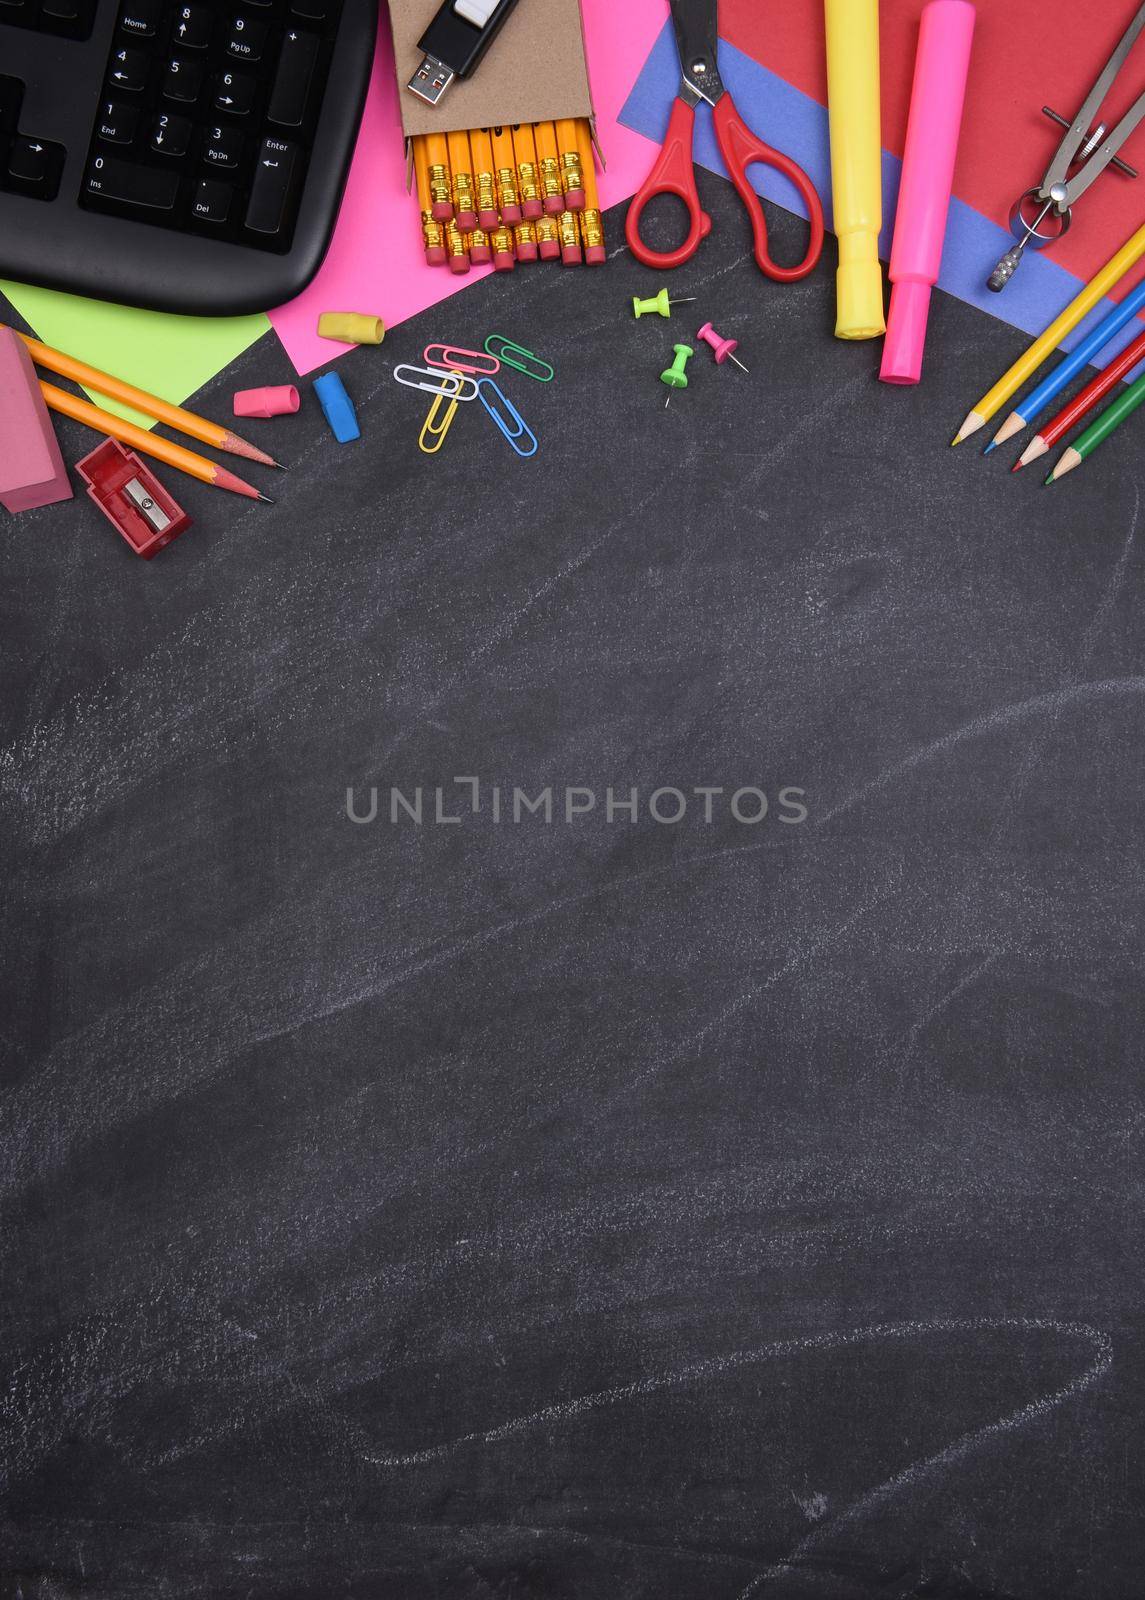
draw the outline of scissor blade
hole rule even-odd
[[[681,67],[681,83],[697,100],[702,99],[714,105],[724,91],[718,72],[718,46],[717,42],[718,0],[669,0]]]

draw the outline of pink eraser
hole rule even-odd
[[[14,330],[5,326],[0,327],[0,503],[11,513],[37,508],[74,497],[30,354]]]
[[[526,240],[517,242],[516,249],[517,258],[522,262],[535,262],[538,258],[538,248],[535,242]]]
[[[562,195],[545,195],[543,206],[544,212],[554,215],[558,215],[566,209],[566,204]]]
[[[233,399],[233,411],[236,416],[247,417],[268,418],[279,415],[296,413],[299,409],[300,399],[298,389],[291,385],[258,388],[235,392]]]
[[[516,259],[513,250],[495,249],[493,253],[493,266],[496,271],[510,271],[515,267]]]
[[[920,379],[931,291],[939,275],[976,15],[972,0],[929,0],[922,14],[889,271],[892,289],[880,378],[888,383],[911,384]]]
[[[491,259],[491,250],[488,243],[473,243],[470,248],[470,256],[473,263],[479,265],[488,264]]]
[[[438,245],[426,247],[425,252],[426,264],[433,266],[438,266],[444,263],[446,259],[446,252],[444,246]]]
[[[547,239],[539,242],[539,253],[542,260],[552,260],[558,258],[561,252],[559,242],[555,239]]]
[[[477,212],[477,223],[482,231],[491,232],[497,227],[500,219],[497,209],[484,209]]]
[[[562,265],[581,265],[583,261],[583,253],[579,244],[575,245],[562,245],[561,252]]]
[[[536,220],[544,214],[544,207],[540,198],[531,198],[523,201],[522,209],[524,218],[528,220]]]
[[[585,260],[587,265],[597,265],[604,264],[606,257],[606,251],[604,245],[590,245],[585,247]]]
[[[453,207],[450,201],[437,201],[431,205],[431,214],[433,219],[442,222],[450,220],[453,216]]]
[[[470,258],[467,251],[460,254],[451,254],[449,260],[450,271],[456,275],[462,275],[470,271]]]
[[[586,199],[584,188],[574,188],[565,192],[565,208],[574,211],[579,211],[585,209]]]
[[[515,204],[508,204],[502,206],[500,215],[503,222],[508,225],[514,225],[518,223],[522,220],[522,212],[520,206]]]
[[[478,213],[471,209],[457,211],[454,221],[461,232],[470,232],[479,225]]]

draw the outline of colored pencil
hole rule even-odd
[[[446,261],[445,237],[442,224],[433,217],[432,200],[430,189],[428,152],[425,136],[415,136],[412,141],[414,170],[419,208],[421,215],[422,237],[427,265],[440,265]]]
[[[1145,329],[1104,369],[1098,374],[1033,438],[1011,470],[1015,472],[1044,455],[1140,362],[1145,359]]]
[[[279,466],[274,459],[233,432],[198,415],[104,372],[24,334],[19,334],[36,364],[63,377],[74,380],[208,445],[265,465]]]
[[[563,196],[566,209],[577,211],[584,209],[585,197],[577,124],[575,119],[558,119],[554,125],[558,148]]]
[[[451,130],[446,135],[453,188],[453,211],[458,227],[463,233],[468,232],[478,225],[478,216],[475,208],[473,166],[468,134],[463,130]]]
[[[474,173],[475,199],[479,228],[486,233],[497,226],[499,217],[492,142],[487,129],[472,129],[469,136]]]
[[[524,219],[532,222],[537,220],[543,213],[540,184],[540,176],[534,130],[532,124],[513,125],[512,134],[519,186],[519,195]]]
[[[986,453],[1015,435],[1053,400],[1132,319],[1145,305],[1145,282],[1110,311],[1075,348],[1009,415],[987,449]]]
[[[117,439],[121,442],[201,481],[256,500],[273,503],[261,492],[211,460],[129,422],[45,381],[41,381],[40,387],[49,408],[100,433]]]
[[[447,222],[453,217],[452,183],[447,143],[445,135],[436,132],[425,135],[432,218],[440,222]]]
[[[1082,290],[969,412],[952,443],[956,445],[982,427],[1037,369],[1062,340],[1145,253],[1145,225],[1143,225],[1121,247]]]
[[[556,216],[565,209],[560,173],[560,166],[555,128],[552,121],[534,123],[534,131],[540,170],[542,198],[545,213]]]
[[[1114,432],[1145,400],[1145,374],[1121,393],[1115,401],[1102,412],[1064,453],[1046,480],[1047,484],[1054,482],[1076,468]]]

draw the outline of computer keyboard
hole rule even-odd
[[[376,24],[376,0],[0,0],[0,275],[171,312],[221,314],[267,309],[297,294],[319,267],[335,220],[369,75]]]

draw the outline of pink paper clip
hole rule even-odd
[[[422,358],[429,364],[480,376],[494,376],[500,369],[501,363],[499,359],[486,353],[436,343],[425,346]],[[441,355],[434,355],[433,351],[440,351]],[[475,366],[474,362],[483,364]]]

